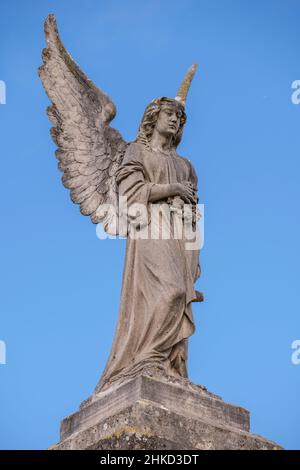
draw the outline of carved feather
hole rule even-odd
[[[47,113],[54,126],[51,130],[52,137],[57,146],[56,155],[59,161],[58,168],[64,173],[62,180],[65,187],[71,189],[71,198],[74,203],[80,204],[81,214],[90,216],[93,223],[102,222],[106,231],[114,234],[114,211],[117,213],[117,186],[115,180],[115,173],[121,162],[127,145],[118,131],[109,126],[116,113],[116,107],[110,98],[102,91],[85,75],[66,50],[59,36],[54,15],[49,15],[45,22],[45,34],[48,47],[42,51],[43,64],[39,69],[39,75],[48,96],[52,103],[47,109]],[[107,212],[104,216],[100,206],[105,203],[114,206],[112,213]]]

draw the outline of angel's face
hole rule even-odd
[[[156,125],[155,127],[159,134],[167,136],[173,136],[177,134],[180,125],[180,121],[182,116],[182,112],[180,108],[177,103],[163,103],[157,119]]]

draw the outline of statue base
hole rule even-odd
[[[249,432],[249,412],[242,408],[226,403],[219,397],[207,391],[204,387],[193,384],[187,380],[170,377],[160,377],[143,374],[124,383],[112,386],[83,402],[79,411],[65,418],[61,424],[61,441],[49,449],[54,450],[170,450],[219,450],[223,449],[246,450],[281,450],[280,446],[268,440]]]

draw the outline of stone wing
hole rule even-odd
[[[52,103],[47,110],[48,115],[54,126],[51,130],[51,134],[58,147],[56,154],[59,161],[58,167],[63,173],[62,181],[65,187],[70,189],[72,201],[80,205],[80,210],[83,215],[90,216],[93,223],[103,223],[104,229],[109,233],[115,233],[118,194],[115,173],[123,158],[127,144],[118,131],[109,126],[116,113],[116,108],[112,100],[91,81],[80,69],[65,48],[59,36],[54,15],[49,15],[45,22],[45,32],[47,47],[43,51],[43,64],[39,69],[39,75],[48,96]]]

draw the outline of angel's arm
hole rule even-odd
[[[164,184],[148,182],[145,177],[146,172],[143,163],[140,147],[133,142],[127,149],[123,162],[117,172],[117,181],[119,185],[119,195],[126,196],[129,205],[136,203],[146,204],[149,202],[153,202],[175,196],[180,195],[183,191],[183,186],[188,186],[188,184],[174,183],[166,183]]]
[[[172,183],[168,184],[154,184],[151,189],[149,197],[149,202],[154,202],[160,200],[166,199],[169,197],[173,197],[177,195],[179,195],[179,184],[177,183]]]
[[[185,181],[181,182],[165,184],[154,184],[151,188],[149,199],[150,202],[154,202],[158,200],[162,200],[171,197],[179,196],[187,203],[195,203],[196,199],[197,185],[197,177],[194,169],[190,161],[189,161],[190,170],[189,181]]]
[[[134,142],[128,146],[122,162],[116,172],[116,181],[118,185],[119,195],[126,198],[128,207],[134,204],[142,204],[147,205],[152,187],[154,183],[147,181],[145,175],[145,169],[142,162],[141,152],[138,146]]]

